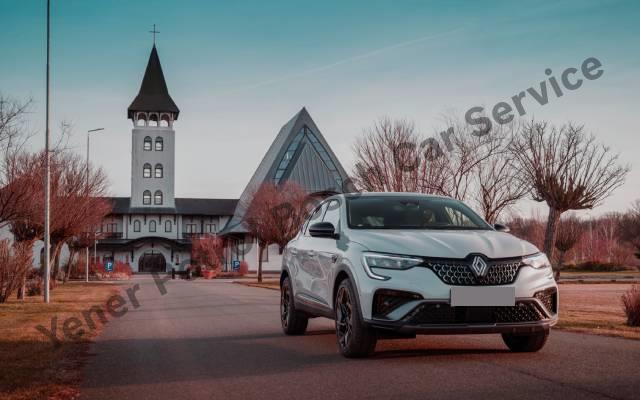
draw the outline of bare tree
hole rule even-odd
[[[26,126],[25,117],[31,104],[30,100],[22,102],[4,97],[0,94],[0,225],[4,225],[9,221],[19,216],[17,205],[28,200],[31,195],[30,188],[21,181],[16,180],[16,171],[20,165],[21,158],[19,155],[25,142],[29,137]]]
[[[450,116],[445,122],[449,128],[441,134],[444,140],[440,140],[435,137],[426,138],[417,132],[413,123],[403,120],[380,119],[357,140],[353,148],[356,160],[353,176],[353,180],[357,187],[364,191],[399,192],[415,192],[444,195],[463,200],[467,198],[474,182],[473,173],[481,163],[496,152],[500,143],[490,138],[472,135],[470,127]]]
[[[271,244],[278,244],[281,251],[296,234],[301,226],[307,211],[306,193],[303,188],[293,182],[287,181],[283,184],[277,185],[270,183],[264,183],[257,189],[246,207],[246,212],[244,221],[249,231],[258,241],[259,248],[258,267],[258,281],[262,282],[262,263],[265,248]]]
[[[635,248],[635,256],[640,259],[640,200],[636,200],[636,201],[629,211],[623,214],[619,220],[618,225],[618,236],[620,240],[629,244]]]
[[[424,147],[422,138],[416,131],[413,123],[403,120],[392,121],[388,118],[384,118],[375,123],[373,127],[365,130],[362,136],[358,138],[353,148],[356,160],[353,176],[353,181],[358,188],[365,191],[392,192],[423,192],[427,191],[425,183],[437,179],[443,178],[443,174],[433,174],[435,171],[428,158],[421,154],[422,147]],[[436,159],[435,153],[431,158]]]
[[[528,182],[521,180],[516,167],[515,155],[511,151],[511,144],[519,128],[519,124],[515,123],[499,125],[493,129],[487,138],[489,151],[487,157],[480,160],[475,171],[476,187],[475,193],[477,202],[485,220],[490,223],[495,223],[504,211],[526,196],[529,190]]]
[[[75,238],[95,229],[111,210],[111,204],[105,199],[107,188],[107,178],[101,169],[89,169],[88,176],[85,162],[80,156],[70,152],[58,150],[50,156],[51,174],[51,239],[53,266],[51,274],[55,277],[59,271],[59,256],[63,245],[72,242]],[[10,222],[12,231],[16,237],[32,241],[32,237],[42,238],[44,222],[44,189],[43,185],[44,161],[43,153],[33,154],[21,153],[16,159],[13,175],[14,182],[19,182],[20,186],[29,189],[29,200],[17,203],[15,215]]]
[[[31,105],[31,99],[21,102],[17,100],[5,97],[0,94],[0,149],[5,153],[9,150],[21,147],[29,136],[26,131],[25,121],[25,117]]]
[[[585,133],[583,127],[569,123],[558,128],[543,122],[532,122],[525,125],[511,147],[517,161],[517,166],[522,179],[529,184],[532,189],[534,200],[547,203],[549,210],[545,235],[544,250],[552,260],[558,223],[562,214],[569,210],[590,209],[598,205],[623,183],[630,167],[618,165],[618,154],[612,154],[609,148],[596,143],[594,137]]]

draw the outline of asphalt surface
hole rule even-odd
[[[94,346],[86,369],[82,392],[82,399],[380,399],[503,399],[511,398],[562,399],[640,399],[640,341],[553,331],[545,349],[533,354],[509,353],[498,335],[422,336],[417,339],[380,341],[372,358],[361,360],[347,360],[338,354],[332,322],[326,319],[312,319],[306,336],[286,337],[281,331],[279,319],[279,292],[220,281],[167,281],[164,296],[150,276],[135,278],[127,287],[139,284],[141,289],[135,294],[139,304],[137,308],[127,299],[125,315],[110,321]]]

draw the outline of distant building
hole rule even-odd
[[[243,222],[245,207],[252,193],[264,182],[282,183],[286,181],[296,181],[311,195],[320,197],[341,192],[347,174],[305,108],[303,108],[289,121],[280,130],[239,199],[203,199],[175,197],[175,125],[180,111],[168,92],[157,51],[154,44],[139,92],[129,107],[127,115],[133,122],[132,143],[131,197],[113,197],[113,212],[105,220],[100,229],[101,237],[97,244],[97,256],[102,263],[109,260],[129,263],[135,272],[167,271],[173,268],[184,269],[189,262],[192,238],[205,234],[214,234],[225,238],[225,269],[230,269],[238,261],[248,261],[251,270],[256,268],[258,253],[255,239],[248,234]],[[265,253],[263,267],[267,270],[280,268],[280,259],[277,246],[271,246]]]

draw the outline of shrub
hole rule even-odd
[[[579,263],[575,265],[566,265],[566,269],[570,271],[598,272],[607,272],[624,271],[628,268],[615,263],[603,263],[596,261],[586,261],[588,262]]]
[[[32,248],[29,243],[19,242],[15,242],[11,244],[8,239],[0,240],[0,303],[4,303],[11,295],[15,291],[22,287],[24,281],[32,265]]]
[[[222,239],[214,235],[203,235],[193,239],[192,244],[191,259],[197,265],[208,267],[215,270],[220,269],[222,265],[224,245]]]
[[[640,326],[640,287],[633,285],[627,292],[623,294],[622,299],[623,306],[625,313],[627,317],[627,324],[630,326]]]
[[[239,271],[238,271],[241,276],[243,276],[247,274],[249,270],[249,264],[245,261],[241,261],[239,267]]]

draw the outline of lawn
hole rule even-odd
[[[59,286],[51,292],[52,303],[44,304],[41,297],[29,297],[23,303],[13,299],[5,304],[0,304],[0,398],[8,400],[29,399],[64,399],[76,397],[81,375],[81,368],[86,356],[89,344],[101,329],[101,323],[96,323],[96,330],[86,329],[87,333],[78,340],[70,340],[63,337],[62,330],[63,321],[70,317],[82,318],[80,313],[94,305],[104,307],[107,298],[119,290],[117,285],[105,283],[72,283]],[[57,317],[57,335],[60,340],[60,346],[54,346],[49,338],[34,328],[40,324],[50,331],[52,317]]]
[[[556,328],[578,332],[591,333],[635,339],[640,339],[640,327],[631,327],[626,325],[626,317],[623,311],[621,300],[621,295],[633,285],[630,284],[565,284],[559,285],[560,295],[560,318]]]

